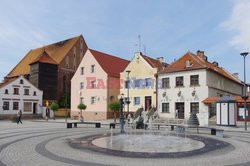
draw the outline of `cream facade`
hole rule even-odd
[[[155,107],[157,106],[156,102],[157,99],[156,94],[157,96],[156,87],[156,79],[157,71],[158,73],[157,67],[154,67],[150,64],[148,62],[145,58],[148,58],[139,53],[135,53],[135,54],[131,61],[124,71],[120,74],[121,79],[124,80],[124,85],[121,89],[121,94],[123,94],[126,99],[129,97],[130,104],[129,105],[129,112],[134,112],[138,109],[143,107],[146,111],[149,106]],[[128,112],[128,108],[126,104],[124,112]],[[126,87],[126,81],[128,81],[129,79],[129,85],[130,86]],[[128,74],[128,70],[129,72],[130,70],[129,75]],[[156,61],[158,60],[153,60]]]
[[[42,115],[43,108],[42,106],[43,92],[37,88],[22,76],[19,76],[19,77],[9,81],[9,82],[0,85],[0,115],[5,116],[12,115],[16,115],[18,110],[22,110],[23,111],[23,115]]]

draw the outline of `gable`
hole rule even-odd
[[[12,70],[7,76],[8,77],[14,77],[16,76],[29,74],[30,70],[30,66],[28,65],[31,63],[36,59],[38,59],[41,54],[42,54],[45,49],[46,51],[46,52],[56,63],[60,64],[70,50],[79,39],[83,39],[83,37],[82,36],[79,36],[72,38],[62,41],[52,44],[39,48],[33,49],[29,51],[26,55]]]

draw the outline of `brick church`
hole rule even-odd
[[[59,101],[65,92],[65,91],[70,92],[70,81],[73,76],[85,53],[87,49],[87,45],[82,35],[62,41],[45,46],[40,48],[32,49],[25,56],[12,70],[4,79],[4,81],[8,81],[8,80],[22,75],[30,81],[34,85],[38,88],[43,91],[43,101]]]

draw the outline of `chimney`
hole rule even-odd
[[[212,64],[218,67],[219,66],[218,62],[214,61]]]
[[[239,74],[237,73],[233,73],[233,76],[238,79]]]
[[[204,56],[204,51],[198,50],[197,52],[197,56],[202,57]]]
[[[164,61],[164,57],[158,57],[157,60],[159,60],[162,64]]]
[[[197,52],[197,56],[198,56],[206,61],[207,61],[207,56],[205,56],[204,51],[198,50]]]

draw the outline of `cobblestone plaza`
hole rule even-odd
[[[0,121],[0,165],[8,165],[12,166],[16,165],[20,166],[49,165],[91,165],[150,165],[148,166],[157,165],[214,165],[212,166],[221,165],[243,165],[247,166],[250,165],[250,132],[243,132],[242,129],[235,129],[225,130],[225,138],[215,137],[217,136],[211,136],[204,130],[198,135],[206,137],[211,137],[231,144],[231,146],[221,149],[199,155],[189,157],[177,158],[153,158],[149,159],[145,158],[130,158],[114,156],[83,149],[80,150],[72,148],[67,142],[71,139],[96,134],[110,133],[110,129],[106,126],[102,126],[102,128],[95,128],[90,125],[83,125],[78,128],[66,129],[66,123],[58,123],[40,122],[24,121],[23,125],[18,125],[9,121]],[[189,131],[190,134],[195,134],[195,131]],[[113,132],[119,132],[116,128]]]

